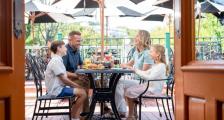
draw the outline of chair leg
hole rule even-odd
[[[137,114],[138,110],[137,112],[138,103],[137,102],[134,106],[134,115],[136,118],[137,120],[138,118],[138,112]]]
[[[34,120],[34,118],[36,111],[37,103],[37,99],[35,102],[34,112],[33,113],[32,120]]]
[[[44,100],[44,109],[46,106],[46,101],[48,100]],[[43,116],[41,116],[41,120],[43,119]],[[43,113],[45,113],[45,110],[43,110]]]
[[[167,119],[168,120],[169,120],[166,112],[165,106],[162,98],[162,103],[165,115]]]
[[[69,102],[69,120],[72,120],[72,110],[71,112],[72,106],[72,101],[70,97]]]
[[[171,112],[170,111],[168,99],[166,99],[167,106],[168,108],[168,112],[171,120],[172,120]]]
[[[39,102],[38,113],[39,114],[41,106],[42,100],[39,100],[40,104]],[[37,115],[36,120],[37,120],[37,119],[39,115]]]
[[[87,120],[91,120],[91,119],[93,116],[94,110],[95,112],[95,107],[97,102],[98,101],[94,100],[91,102],[90,111],[90,112],[88,116],[87,115]]]
[[[140,96],[139,101],[139,120],[141,120],[141,110],[142,100]]]
[[[50,107],[51,101],[50,99],[49,102],[48,107]],[[48,114],[49,110],[49,108],[47,111]],[[46,119],[48,116],[49,115],[46,115]]]
[[[175,113],[174,103],[173,100],[173,96],[171,99],[172,105],[173,113]]]
[[[116,119],[120,120],[119,114],[116,108],[115,101],[111,101],[110,104],[111,102],[111,106],[113,111],[116,118]]]
[[[162,115],[159,107],[158,100],[157,98],[156,101],[156,102],[159,113],[160,117],[162,117]]]

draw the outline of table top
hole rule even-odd
[[[89,69],[79,69],[74,72],[76,73],[134,73],[134,71],[128,69],[116,68],[112,68],[110,69],[95,69],[97,70]]]

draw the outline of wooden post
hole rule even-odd
[[[104,57],[104,0],[98,0],[98,2],[100,9],[100,18],[101,32],[101,58],[103,61]]]
[[[34,26],[35,16],[35,12],[32,12],[30,16],[31,28],[31,30],[32,34],[31,32],[32,42],[34,42],[34,36],[35,38],[34,34],[35,36],[34,30]]]

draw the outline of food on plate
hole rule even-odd
[[[83,66],[83,69],[104,69],[106,67],[102,64],[97,64],[92,63],[88,64],[84,64]]]
[[[89,59],[85,59],[84,61],[84,65],[86,65],[91,64],[91,60]]]
[[[96,64],[89,64],[88,68],[91,69],[97,69],[98,65]]]
[[[105,68],[103,64],[98,64],[97,68],[98,66],[98,69],[104,69]]]

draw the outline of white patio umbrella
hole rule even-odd
[[[31,23],[32,29],[32,39],[34,39],[34,23],[44,23],[61,22],[69,22],[69,23],[73,22],[74,18],[71,17],[64,14],[65,13],[62,9],[50,6],[34,1],[31,0],[31,1],[25,3],[25,11],[28,18]]]
[[[113,17],[141,17],[143,14],[140,13],[131,9],[127,8],[123,6],[119,6],[117,7],[108,7],[104,9],[104,15],[106,20],[105,24],[106,30],[106,38],[108,38],[109,24],[109,18],[111,19]],[[85,8],[73,14],[72,14],[75,18],[84,17],[82,16],[86,17],[89,17],[98,18],[97,15],[99,15],[100,11],[98,8]]]
[[[156,6],[170,9],[173,9],[173,0],[158,0],[152,5]]]
[[[103,54],[104,48],[104,9],[105,5],[104,4],[104,0],[76,0],[75,4],[74,3],[75,0],[67,0],[67,3],[65,4],[71,4],[75,6],[72,6],[72,8],[100,8],[100,16],[101,20],[100,18],[101,30],[101,55],[103,59],[104,56],[104,52]],[[55,3],[54,1],[53,6],[64,6],[65,3],[61,2],[64,0],[55,0]]]
[[[142,19],[144,21],[154,21],[167,23],[169,26],[169,32],[171,32],[170,27],[172,26],[170,25],[172,20],[173,20],[173,17],[172,17],[174,13],[175,12],[171,9],[164,8],[160,7],[156,7],[156,8],[148,12],[147,13]]]
[[[137,18],[130,18],[132,17],[126,18],[120,18],[122,17],[118,18],[114,17],[110,19],[112,20],[110,21],[113,21],[113,24],[109,25],[112,27],[123,27],[131,29],[135,29],[137,30],[141,29],[149,31],[151,31],[156,27],[160,26],[164,26],[165,25],[164,22],[154,21],[142,21],[143,17]]]
[[[105,12],[107,7],[108,9],[111,6],[117,7],[119,5],[114,5],[115,1],[118,3],[119,3],[123,0],[106,0],[107,1],[103,0],[76,0],[80,2],[77,2],[76,4],[72,4],[75,5],[71,8],[101,8],[99,9],[100,11],[100,16],[101,32],[101,42],[102,46],[101,47],[102,51],[101,55],[103,56],[104,46],[104,18],[108,12],[106,12],[105,13],[104,15],[104,9],[105,7]],[[60,3],[62,3],[62,0],[57,0],[55,4],[54,2],[54,5],[60,6]],[[118,9],[125,11],[123,12],[129,11],[129,10],[123,7],[121,7],[119,8]],[[82,14],[83,12],[79,12],[80,15],[80,13]],[[110,13],[112,13],[116,12],[114,11],[112,12]],[[130,2],[133,4],[132,2],[128,0]],[[86,16],[85,14],[82,15]],[[108,18],[107,16],[106,19]],[[104,3],[105,1],[105,5]],[[97,3],[99,4],[96,4]]]
[[[70,0],[71,1],[74,3],[66,3],[68,4],[72,4],[75,6],[70,6],[73,8],[98,8],[99,6],[100,10],[101,32],[102,50],[102,54],[103,56],[104,38],[104,16],[105,18],[104,12],[104,8],[110,8],[111,6],[115,7],[122,6],[130,8],[134,8],[133,10],[137,11],[141,13],[144,13],[154,8],[151,4],[157,0],[77,0],[75,5],[74,0]],[[56,0],[56,4],[55,2],[54,5],[62,6],[59,4],[62,3],[62,0]],[[86,15],[82,13],[85,17]],[[97,2],[98,4],[98,5],[96,4]],[[137,2],[132,2],[135,1]],[[132,23],[135,24],[137,23]],[[108,18],[107,16],[106,18]],[[80,2],[77,2],[78,1]],[[105,13],[106,15],[106,12]]]
[[[132,2],[136,4],[139,4],[141,2],[146,1],[144,0],[129,0]]]
[[[224,4],[220,4],[213,2],[209,1],[211,0],[207,0],[201,3],[201,12],[204,13],[214,13],[223,12],[224,10]]]

